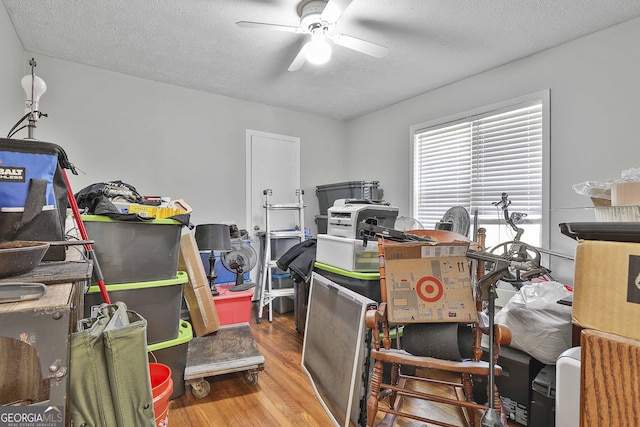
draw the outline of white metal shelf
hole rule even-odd
[[[272,194],[272,190],[268,189],[263,191],[265,198],[265,234],[264,257],[262,261],[262,269],[260,279],[261,290],[260,294],[258,310],[256,318],[257,323],[261,323],[264,307],[268,305],[268,317],[271,323],[273,319],[273,302],[276,298],[285,297],[294,298],[295,294],[294,288],[272,289],[273,269],[277,268],[277,259],[272,259],[271,241],[275,239],[297,238],[301,242],[305,240],[303,190],[297,189],[296,194],[297,201],[294,203],[286,203],[274,204],[270,203],[269,199]],[[271,230],[271,213],[281,211],[298,211],[297,229],[284,231],[275,231]]]

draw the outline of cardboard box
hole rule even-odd
[[[640,317],[640,243],[617,242],[584,240],[579,242],[576,249],[574,290],[572,316],[573,323],[584,328],[598,330],[640,340],[640,329],[637,324]]]
[[[208,287],[208,281],[201,258],[199,249],[196,242],[194,232],[189,231],[181,234],[180,245],[180,251],[178,265],[179,270],[187,272],[192,288],[204,287]]]
[[[468,243],[444,243],[413,242],[409,243],[385,243],[385,264],[379,274],[386,279],[386,294],[389,320],[394,323],[447,322],[476,321],[477,315],[467,256]]]
[[[186,284],[184,295],[189,311],[191,324],[192,324],[195,336],[204,336],[217,331],[220,325],[219,316],[209,288],[205,287],[194,288]]]
[[[179,265],[181,270],[186,272],[189,278],[188,282],[184,287],[184,295],[189,311],[194,331],[196,336],[203,336],[218,330],[220,325],[220,321],[218,315],[200,256],[200,253],[193,232],[189,231],[182,234],[180,242],[180,248]]]
[[[640,205],[640,182],[623,182],[613,184],[611,191],[611,206],[621,206]]]
[[[167,206],[160,206],[146,205],[126,202],[114,201],[112,203],[122,214],[137,214],[142,217],[169,218],[175,215],[188,214],[192,213],[192,208],[182,200],[178,199],[179,200],[172,200]]]
[[[604,207],[611,206],[611,199],[608,199],[591,197],[591,201],[592,201],[594,207]]]

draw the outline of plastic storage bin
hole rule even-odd
[[[178,272],[174,279],[168,280],[106,285],[109,296],[112,301],[121,301],[125,303],[128,309],[135,311],[147,320],[147,344],[154,344],[159,342],[172,340],[178,337],[180,316],[183,294],[183,284],[189,280],[186,272]],[[92,317],[99,305],[104,303],[98,286],[90,286],[89,292],[84,295],[84,317]]]
[[[251,302],[254,292],[253,288],[249,290],[234,292],[228,290],[230,285],[218,285],[217,289],[220,295],[213,297],[221,326],[226,325],[246,322],[250,322],[251,312]]]
[[[183,224],[177,221],[169,219],[158,219],[146,221],[122,221],[114,220],[106,216],[92,215],[84,215],[82,218],[89,238],[95,242],[93,247],[106,283],[110,284],[140,282],[171,279],[176,277],[179,255],[179,247],[181,231]]]
[[[270,259],[274,261],[278,259],[294,246],[300,243],[300,239],[297,237],[285,238],[272,238],[270,242],[271,250]],[[259,259],[264,259],[264,253],[266,246],[266,238],[265,233],[262,232],[257,234],[260,240],[260,248]],[[281,275],[288,273],[277,267],[272,268],[272,275]],[[305,239],[312,237],[305,232],[305,234]],[[291,230],[280,230],[283,231],[293,231]]]
[[[503,368],[503,375],[495,377],[495,381],[500,393],[502,404],[509,421],[524,426],[529,426],[530,406],[532,398],[532,382],[545,365],[525,352],[502,344],[499,353],[498,364]],[[487,377],[477,376],[474,380],[474,399],[480,403],[486,403]],[[483,360],[488,360],[489,351],[485,348],[482,356]]]
[[[378,245],[377,240],[368,240],[366,247],[363,240],[332,236],[324,234],[317,235],[316,259],[318,262],[340,268],[344,270],[356,272],[379,272]]]
[[[282,314],[294,311],[295,306],[293,298],[287,297],[279,297],[272,300],[273,309],[279,313]],[[293,288],[294,286],[293,280],[291,278],[289,273],[283,274],[272,274],[272,289],[282,289]]]
[[[366,182],[364,181],[350,181],[324,185],[320,185],[316,187],[316,194],[318,198],[320,213],[322,215],[327,215],[329,207],[333,206],[334,200],[341,199],[382,200],[382,190],[379,186],[379,181]]]
[[[214,281],[214,285],[223,284],[235,283],[236,279],[236,274],[232,272],[225,268],[220,258],[220,253],[215,253],[216,260],[214,266],[214,272],[216,273],[216,277]],[[207,276],[209,275],[210,265],[209,259],[210,255],[210,251],[201,251],[200,254],[204,268],[205,273]],[[249,283],[250,279],[250,272],[244,272],[244,281]]]
[[[317,226],[317,234],[326,234],[328,229],[328,215],[316,215],[315,218],[315,222]]]
[[[191,324],[185,321],[181,321],[180,324],[178,337],[172,340],[160,342],[152,345],[148,345],[149,361],[163,364],[171,367],[171,375],[173,382],[173,391],[170,397],[172,399],[179,397],[184,393],[185,389],[184,372],[186,365],[188,345],[193,337],[193,332]]]
[[[532,382],[532,397],[529,423],[529,427],[555,427],[555,409],[556,387],[556,365],[547,365],[541,370]]]
[[[339,285],[371,299],[379,303],[381,302],[380,279],[379,273],[363,273],[348,271],[318,262],[314,263],[314,271]]]

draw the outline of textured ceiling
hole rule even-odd
[[[380,60],[340,46],[334,46],[332,60],[324,66],[305,65],[295,73],[286,71],[306,36],[301,34],[237,27],[236,21],[255,21],[295,26],[300,23],[295,0],[2,0],[26,51],[188,88],[343,120],[352,119],[464,78],[549,48],[590,33],[640,16],[640,0],[353,0],[337,23],[335,31],[387,46],[389,54]]]

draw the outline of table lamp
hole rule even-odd
[[[217,276],[214,270],[215,260],[215,252],[228,252],[232,250],[230,234],[230,227],[225,224],[202,224],[196,226],[195,233],[195,237],[199,250],[204,251],[211,251],[209,258],[209,273],[207,276],[212,295],[219,295],[214,283]]]

